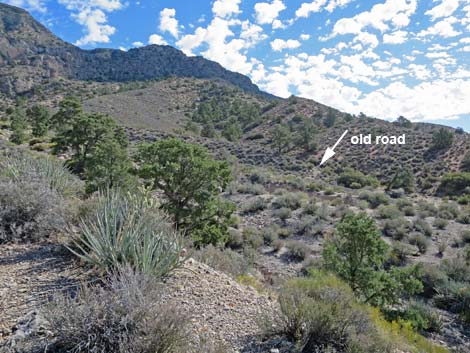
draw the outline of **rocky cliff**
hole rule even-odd
[[[191,77],[213,79],[221,79],[237,86],[248,92],[255,93],[260,93],[258,87],[252,83],[248,77],[227,70],[217,63],[205,59],[201,57],[189,57],[180,51],[170,46],[151,45],[146,47],[133,49],[126,51],[111,49],[83,50],[61,40],[22,9],[4,4],[0,4],[0,92],[12,97],[19,94],[27,94],[48,80],[58,78],[104,82],[115,82],[138,81],[158,79],[174,76],[181,77]]]

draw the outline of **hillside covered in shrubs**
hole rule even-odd
[[[130,140],[122,128],[106,115],[84,111],[79,100],[66,97],[54,112],[37,105],[27,109],[20,104],[10,111],[2,131],[0,218],[0,247],[54,244],[60,252],[59,262],[69,261],[89,275],[84,283],[75,282],[67,291],[58,291],[35,303],[34,328],[21,335],[10,332],[1,349],[6,352],[59,352],[97,350],[135,352],[232,352],[234,348],[248,352],[296,352],[336,351],[341,352],[444,352],[469,347],[465,328],[470,320],[465,295],[470,287],[468,245],[469,208],[466,195],[465,172],[446,175],[441,179],[438,193],[448,194],[446,199],[418,194],[412,171],[403,168],[386,185],[374,177],[349,168],[339,171],[334,184],[274,168],[258,168],[182,139],[167,137],[141,142]],[[249,340],[242,328],[231,338],[217,337],[210,324],[219,307],[208,317],[209,332],[206,336],[197,329],[206,319],[191,320],[186,311],[180,311],[169,299],[166,285],[179,277],[190,257],[227,274],[232,284],[228,291],[250,288],[261,297],[245,308],[256,324],[251,328]],[[239,316],[231,322],[230,302],[220,309],[229,311],[222,327],[249,317]],[[268,311],[257,307],[259,301],[270,305]]]
[[[198,57],[189,58],[169,46],[151,46],[124,52],[109,50],[83,51],[60,40],[23,11],[0,3],[0,33],[10,40],[0,42],[1,93],[0,123],[0,353],[400,353],[462,353],[470,351],[470,135],[462,130],[429,124],[416,124],[401,116],[392,123],[364,115],[352,115],[297,96],[283,99],[262,93],[247,78]],[[338,145],[335,158],[319,167],[326,146],[332,146],[346,129],[351,134],[406,135],[406,145]],[[47,59],[44,66],[32,66],[39,49]],[[17,38],[18,48],[11,48]]]

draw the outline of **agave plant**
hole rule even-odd
[[[74,239],[74,247],[71,251],[85,261],[93,264],[105,270],[112,270],[123,264],[129,265],[138,270],[158,276],[163,276],[173,270],[181,264],[182,236],[172,226],[168,219],[158,208],[156,203],[151,201],[149,195],[141,192],[133,194],[125,194],[119,191],[110,190],[99,196],[99,202],[93,215],[80,220],[78,235]]]
[[[36,157],[25,153],[16,153],[3,158],[0,162],[0,166],[1,174],[14,182],[28,181],[44,183],[49,186],[51,190],[55,191],[59,194],[65,196],[76,195],[81,188],[81,183],[79,179],[71,173],[64,163],[59,160],[50,157],[40,156]]]

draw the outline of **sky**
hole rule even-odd
[[[461,127],[470,132],[470,0],[260,0],[41,0],[8,0],[4,2],[24,8],[61,38],[85,49],[101,47],[119,48],[125,50],[150,44],[167,44],[182,50],[188,55],[199,55],[219,63],[226,68],[249,76],[261,89],[281,97],[299,95],[356,115],[362,112],[368,115],[393,121],[400,115],[414,121],[423,121]]]

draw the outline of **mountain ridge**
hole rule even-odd
[[[37,21],[26,11],[17,7],[0,3],[0,76],[1,80],[0,91],[8,96],[22,95],[27,94],[45,80],[58,77],[75,80],[103,82],[122,82],[152,80],[165,78],[173,76],[203,78],[207,79],[216,78],[224,80],[248,92],[258,94],[272,98],[273,96],[260,90],[247,76],[227,70],[217,63],[203,58],[199,56],[189,57],[179,50],[170,46],[151,45],[126,51],[115,49],[102,49],[84,50],[62,40]]]

